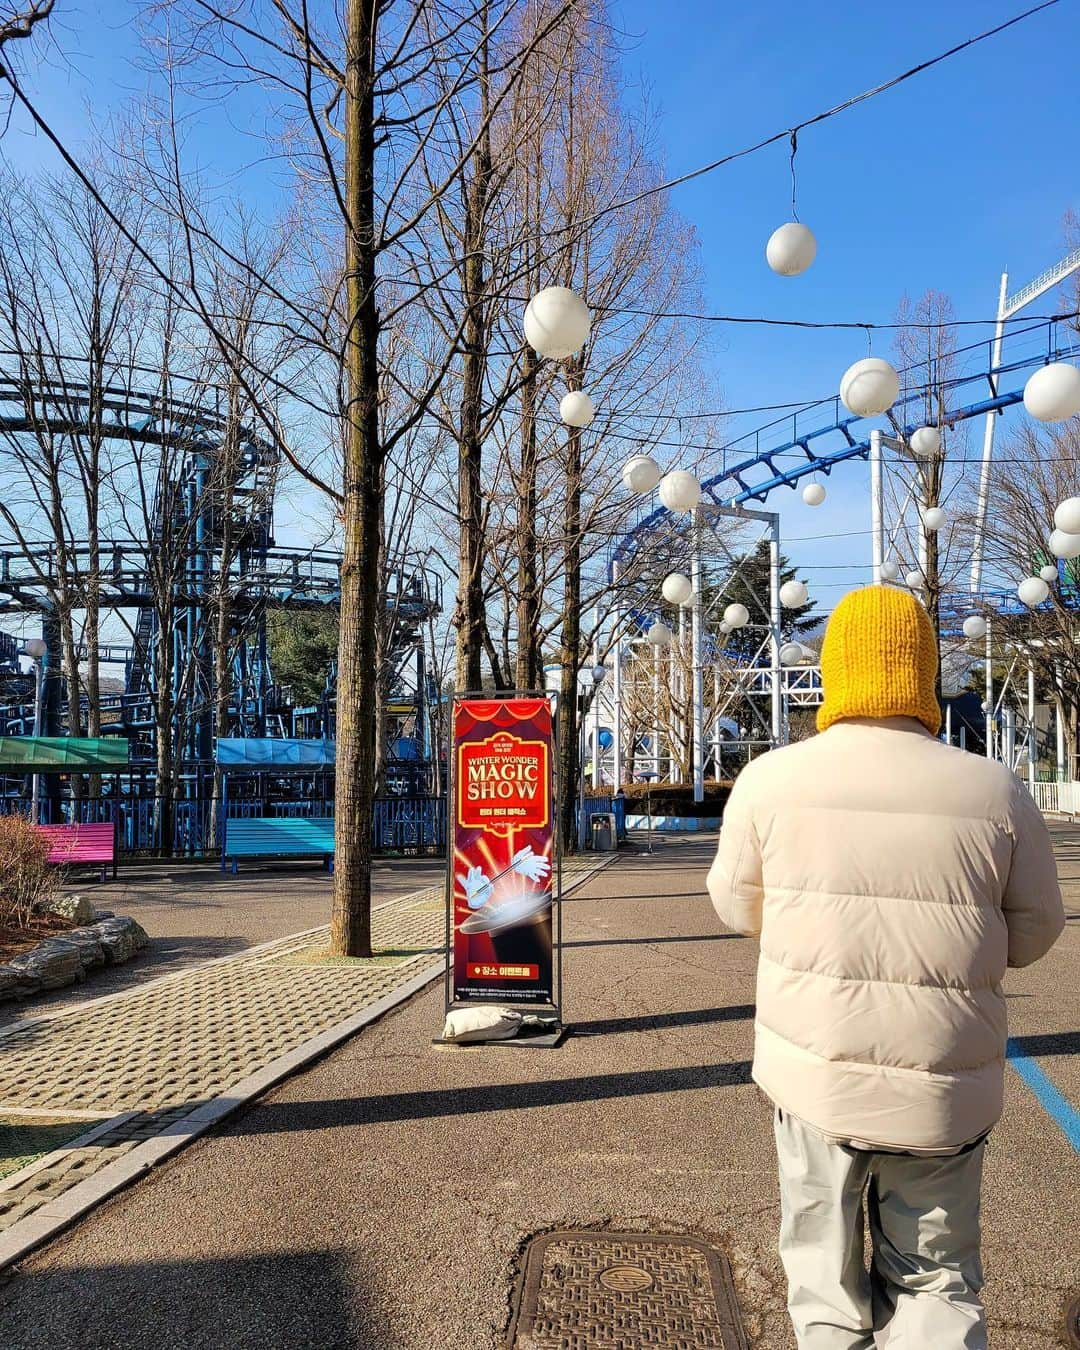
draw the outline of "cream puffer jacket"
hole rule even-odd
[[[996,1122],[1002,1107],[1006,1009],[1001,984],[1007,966],[1025,966],[1046,954],[1064,927],[1063,907],[1048,829],[1023,784],[1005,767],[942,744],[911,718],[842,721],[808,741],[763,755],[739,774],[728,803],[708,886],[718,915],[734,931],[760,938],[753,1078],[777,1105],[834,1139],[914,1152],[951,1150],[981,1135]]]

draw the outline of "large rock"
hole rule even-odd
[[[79,945],[66,937],[46,939],[28,952],[20,954],[12,958],[9,965],[38,979],[41,989],[55,989],[83,980],[85,976]]]
[[[0,1001],[26,997],[40,990],[41,982],[37,975],[12,965],[0,964]]]
[[[74,928],[62,936],[64,940],[75,944],[79,948],[80,960],[84,970],[106,964],[107,958],[101,938],[94,927]]]
[[[46,907],[46,912],[56,914],[66,918],[79,925],[92,924],[100,917],[89,899],[79,895],[57,897],[51,900]]]
[[[128,960],[149,943],[148,935],[134,919],[124,916],[118,916],[93,925],[88,931],[93,932],[103,947],[106,961],[110,964],[119,964]]]

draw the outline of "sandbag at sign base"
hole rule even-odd
[[[433,1044],[461,1044],[491,1042],[500,1042],[511,1045],[558,1046],[567,1032],[556,1017],[532,1014],[497,1005],[453,1009],[447,1013],[442,1035]]]
[[[495,1005],[454,1009],[447,1013],[442,1034],[442,1041],[453,1043],[466,1043],[472,1041],[503,1040],[514,1038],[522,1027],[523,1015],[512,1009]]]

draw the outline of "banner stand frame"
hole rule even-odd
[[[558,693],[554,691],[516,690],[466,692],[453,695],[448,723],[447,783],[448,790],[447,835],[444,994],[444,1015],[457,1008],[477,1006],[453,1001],[454,959],[454,910],[457,767],[454,708],[459,700],[477,699],[495,701],[527,698],[546,701],[551,707],[551,754],[553,758],[551,769],[551,812],[553,848],[552,929],[555,984],[555,1002],[548,1004],[516,1004],[511,997],[502,1002],[490,1001],[490,1006],[504,1006],[551,1023],[551,1030],[530,1030],[510,1038],[477,1039],[461,1042],[434,1037],[431,1045],[445,1048],[494,1047],[547,1049],[558,1048],[572,1032],[563,1020],[563,944],[562,911],[563,854],[559,809],[564,788],[560,780],[558,746]]]

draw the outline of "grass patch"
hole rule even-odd
[[[332,955],[326,947],[311,947],[283,955],[279,960],[281,964],[308,966],[333,967],[356,967],[391,966],[399,964],[426,951],[434,951],[435,949],[423,947],[379,948],[371,958]]]
[[[47,1153],[64,1147],[76,1138],[92,1129],[98,1121],[83,1119],[75,1121],[61,1117],[46,1116],[34,1117],[13,1117],[0,1114],[0,1179],[8,1176],[35,1161]]]

